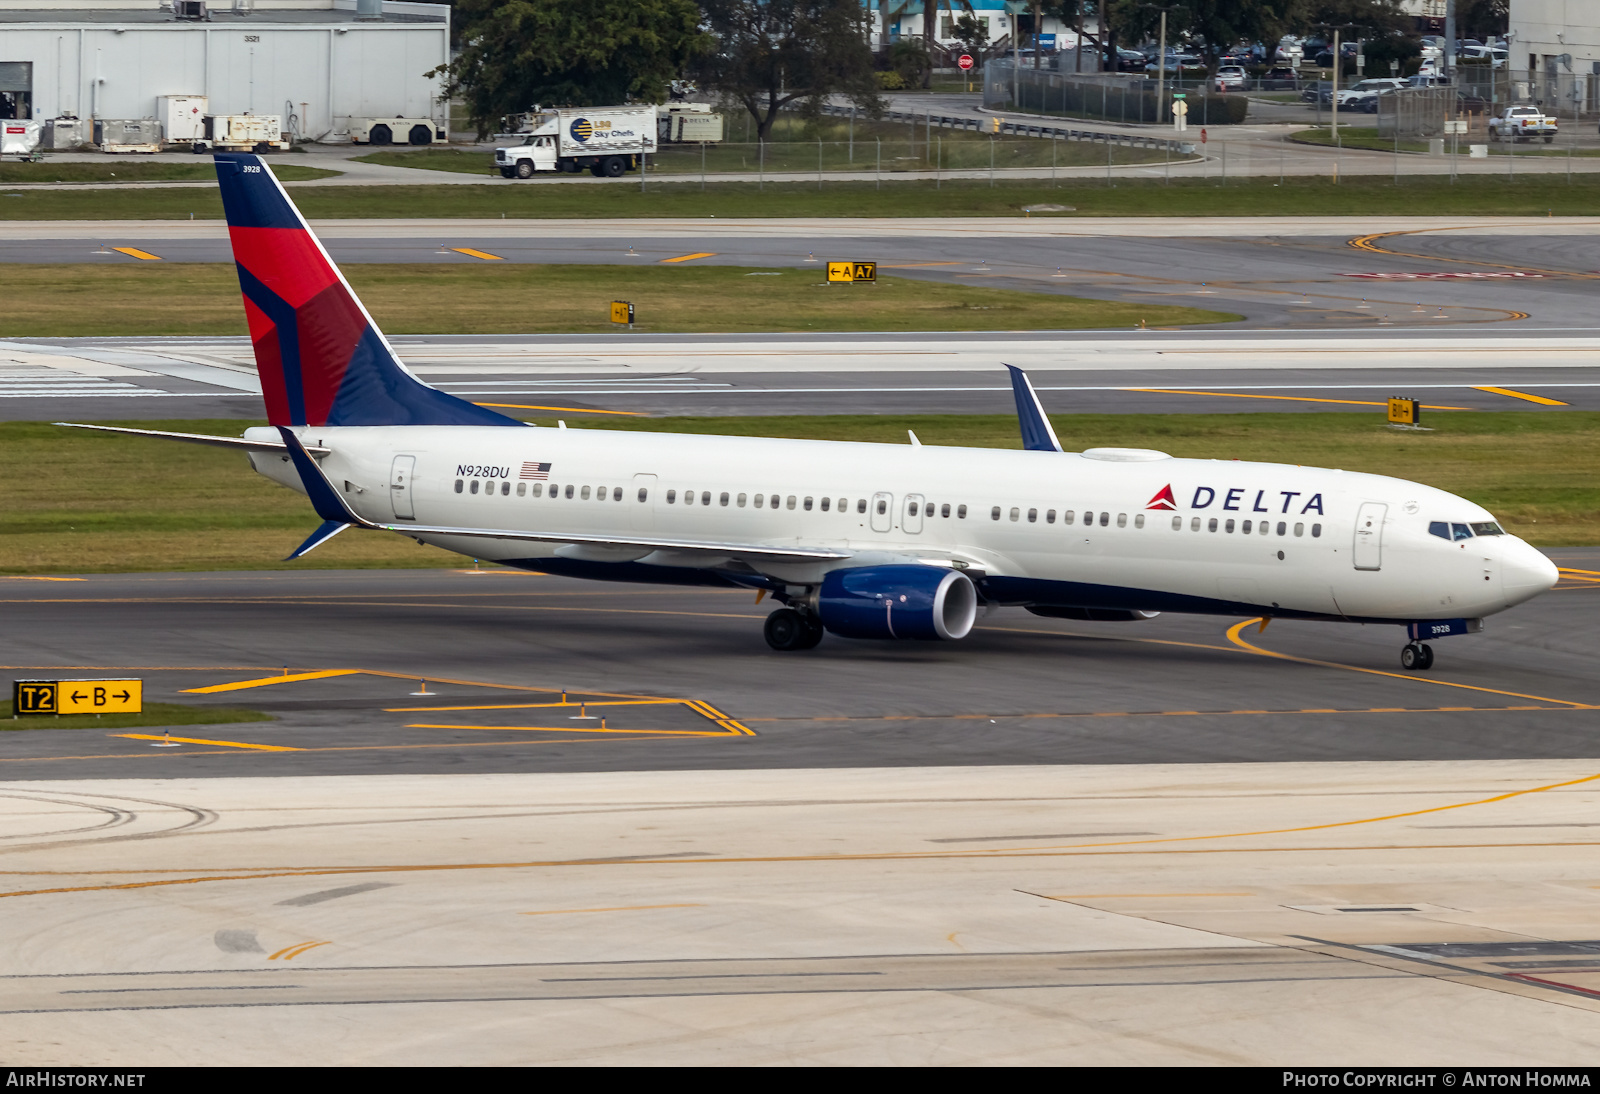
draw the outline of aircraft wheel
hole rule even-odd
[[[794,609],[782,608],[769,615],[764,625],[764,636],[771,649],[782,651],[788,651],[806,648],[805,642],[808,634],[804,617]]]
[[[824,628],[814,616],[808,615],[803,615],[802,620],[804,627],[804,637],[803,644],[796,648],[809,649],[815,648],[821,641],[825,633]]]
[[[1432,668],[1434,661],[1434,653],[1431,646],[1422,643],[1419,648],[1421,655],[1421,659],[1418,666],[1419,669],[1425,671]]]
[[[1421,671],[1424,667],[1423,662],[1424,656],[1422,652],[1423,647],[1416,644],[1407,644],[1402,650],[1400,658],[1402,667],[1409,671]]]

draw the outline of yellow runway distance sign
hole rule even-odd
[[[848,261],[840,262],[830,261],[827,265],[827,281],[832,282],[850,283],[861,282],[875,282],[877,262],[866,262]]]
[[[13,711],[18,716],[142,713],[142,681],[135,679],[115,680],[13,680]]]

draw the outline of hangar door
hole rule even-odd
[[[1369,502],[1362,504],[1358,512],[1354,537],[1354,569],[1374,571],[1381,569],[1381,556],[1382,534],[1387,506],[1381,503]]]

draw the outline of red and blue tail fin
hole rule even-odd
[[[520,422],[428,386],[407,371],[261,157],[242,153],[217,153],[214,157],[269,423],[286,426],[461,425],[521,426]]]

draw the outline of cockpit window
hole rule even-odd
[[[1449,523],[1440,521],[1434,521],[1429,524],[1428,530],[1430,534],[1446,540],[1450,539]]]
[[[1453,523],[1451,526],[1453,541],[1460,541],[1472,538],[1472,533],[1471,529],[1467,524],[1459,523]]]
[[[1479,536],[1486,536],[1501,535],[1505,534],[1502,528],[1496,522],[1477,522],[1470,525],[1472,532]]]

